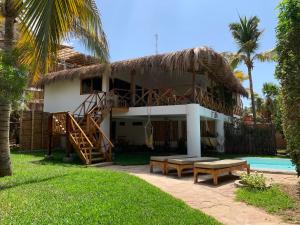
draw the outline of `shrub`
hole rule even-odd
[[[246,185],[251,188],[260,189],[266,189],[266,178],[262,175],[264,174],[259,174],[256,172],[253,174],[249,174],[243,173],[241,176],[242,183]]]
[[[300,62],[300,0],[282,0],[279,6],[279,14],[278,18],[279,20],[276,32],[277,32],[277,42],[278,64],[276,70],[276,75],[279,79],[282,86],[282,109],[283,129],[287,143],[287,149],[290,155],[299,175],[300,175],[300,119],[299,115],[300,95]]]

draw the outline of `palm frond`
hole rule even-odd
[[[35,58],[35,62],[33,66],[40,67],[41,72],[47,72],[51,66],[52,59],[55,59],[58,51],[63,40],[67,40],[74,35],[74,33],[79,32],[78,37],[85,37],[84,41],[89,50],[93,51],[96,55],[107,59],[108,53],[105,36],[103,31],[99,14],[94,0],[63,0],[65,1],[57,0],[24,0],[21,11],[22,13],[19,18],[22,24],[22,32],[24,33],[22,43],[33,42],[33,54]],[[76,24],[85,29],[79,31],[78,27],[75,27]],[[92,40],[88,40],[88,38],[92,38]],[[101,48],[104,51],[100,51]]]
[[[238,66],[243,60],[242,54],[236,53],[226,52],[221,53],[221,55],[226,59],[230,66],[232,70],[236,70],[236,69]]]
[[[90,31],[86,24],[82,24],[76,23],[74,26],[72,34],[73,36],[81,41],[88,50],[98,58],[99,58],[100,62],[107,62],[108,60],[109,53],[108,48],[108,44],[106,40],[106,36],[103,30],[99,28],[99,31]]]
[[[273,49],[271,50],[257,54],[255,55],[255,59],[257,59],[262,62],[272,62],[277,61],[277,53],[275,49]]]
[[[248,18],[246,17],[239,17],[239,22],[237,23],[230,23],[229,27],[234,39],[236,42],[239,48],[239,52],[244,53],[253,53],[258,49],[259,45],[258,46],[258,41],[261,36],[263,32],[263,30],[259,30],[258,27],[260,21],[259,20],[256,16]]]

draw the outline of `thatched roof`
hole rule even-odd
[[[46,75],[38,82],[38,86],[40,86],[51,83],[55,81],[60,80],[79,78],[85,78],[99,76],[105,72],[109,72],[112,77],[117,74],[134,73],[138,76],[145,74],[149,76],[156,73],[168,73],[176,75],[182,75],[188,72],[194,72],[198,74],[208,74],[210,78],[219,83],[221,83],[229,89],[242,95],[247,96],[247,93],[239,81],[235,77],[228,63],[221,55],[209,48],[205,47],[198,47],[200,48],[195,48],[178,51],[170,53],[156,55],[121,61],[114,62],[110,64],[101,64],[86,66],[79,68],[59,71],[59,72],[50,73]]]
[[[99,63],[99,60],[94,57],[78,52],[73,49],[73,47],[67,46],[61,46],[61,48],[58,52],[57,59],[58,57],[59,62],[74,65],[74,67],[79,67],[93,65]]]

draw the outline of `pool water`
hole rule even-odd
[[[251,168],[252,169],[256,170],[254,169],[275,170],[286,171],[295,172],[296,168],[295,167],[292,163],[290,159],[277,158],[273,158],[253,157],[243,157],[245,158],[240,158],[247,161]]]

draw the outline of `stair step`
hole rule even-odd
[[[103,155],[103,153],[99,152],[92,152],[92,154],[91,152],[92,156]]]
[[[98,145],[102,144],[103,138],[100,131],[99,131],[91,124],[91,133],[87,132],[88,123],[86,114],[84,117],[75,118],[79,126],[74,129],[70,134],[71,141],[73,146],[80,155],[83,161],[85,161],[85,158],[91,158],[90,164],[100,164],[106,161],[105,153],[102,152],[103,147]],[[100,124],[108,113],[110,109],[105,105],[99,105],[99,107],[94,109],[91,115],[96,123]],[[91,142],[93,146],[92,148],[90,142]],[[85,135],[81,132],[84,131]]]
[[[92,162],[97,161],[104,161],[106,159],[102,157],[98,157],[96,158],[92,158],[91,160]]]
[[[113,162],[102,162],[98,163],[94,163],[87,166],[89,167],[102,167],[109,166],[113,165]]]

